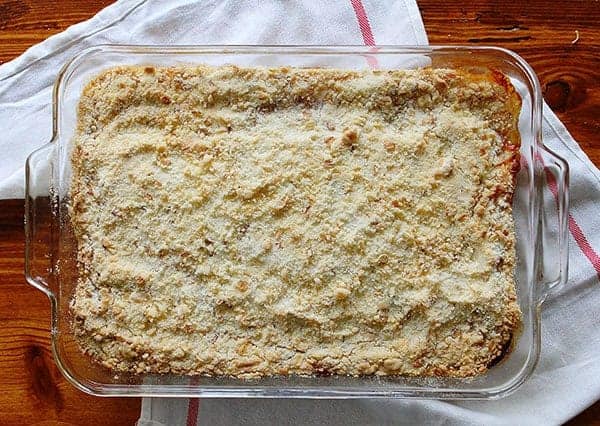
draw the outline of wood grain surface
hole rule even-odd
[[[596,0],[581,1],[515,0],[504,2],[489,0],[459,1],[419,0],[419,5],[430,42],[434,44],[463,44],[496,45],[512,49],[524,57],[533,67],[540,79],[546,100],[596,165],[600,165],[600,3]],[[139,415],[140,399],[97,398],[85,395],[66,382],[55,366],[49,346],[49,303],[44,295],[26,284],[23,275],[24,236],[23,229],[23,200],[0,201],[0,319],[3,325],[0,330],[0,414],[0,424],[72,424],[133,425]],[[87,19],[112,1],[106,0],[0,0],[0,64],[11,60],[32,45],[80,21]],[[591,424],[600,425],[600,403],[597,403],[568,424],[575,425]]]

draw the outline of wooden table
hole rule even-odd
[[[434,44],[500,45],[518,52],[533,66],[541,81],[545,98],[596,165],[600,165],[600,4],[597,0],[582,1],[514,0],[505,2],[477,0],[471,1],[450,1],[420,0],[419,4],[430,41]],[[140,400],[96,398],[81,393],[63,379],[54,364],[49,346],[49,304],[46,297],[26,284],[23,275],[23,200],[0,201],[0,318],[3,325],[0,330],[0,390],[0,423],[5,424],[101,424],[108,425],[133,424],[139,415]],[[70,25],[87,19],[112,1],[108,0],[0,0],[0,62],[5,62],[20,54],[31,45],[65,29]],[[600,424],[600,402],[596,404],[573,420],[571,424]]]

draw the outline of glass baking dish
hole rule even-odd
[[[105,45],[85,50],[64,66],[54,85],[53,106],[53,136],[50,142],[31,154],[26,163],[26,278],[29,283],[45,293],[50,298],[52,347],[56,363],[66,378],[78,388],[90,394],[108,396],[248,397],[354,398],[375,397],[461,399],[490,399],[502,397],[513,391],[529,377],[534,369],[540,352],[540,307],[548,294],[567,281],[567,265],[568,164],[542,144],[541,131],[542,99],[538,80],[529,65],[517,55],[507,50],[491,47],[404,47],[312,46],[308,47],[244,46],[127,46]],[[460,68],[475,72],[493,69],[508,75],[524,101],[520,117],[521,158],[513,204],[517,239],[517,265],[515,269],[518,299],[523,315],[523,326],[510,351],[501,361],[482,376],[468,379],[388,377],[275,377],[260,379],[213,378],[170,375],[133,375],[117,374],[93,363],[80,352],[71,334],[69,305],[77,279],[75,243],[68,216],[71,141],[75,130],[78,99],[84,85],[91,77],[107,67],[128,64],[177,65],[194,63],[275,66],[328,67],[360,69],[371,67],[389,68],[444,67]],[[555,196],[556,205],[544,203],[544,192],[548,190]]]

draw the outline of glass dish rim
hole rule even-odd
[[[319,386],[313,387],[271,389],[258,386],[250,388],[239,387],[219,389],[197,385],[178,385],[179,392],[160,392],[161,387],[173,387],[177,385],[138,385],[96,383],[92,386],[82,384],[61,361],[55,330],[58,314],[57,298],[50,289],[29,273],[28,266],[30,262],[26,259],[26,275],[28,282],[48,295],[52,306],[52,351],[59,369],[70,382],[82,391],[96,395],[113,396],[160,396],[164,397],[193,396],[204,397],[337,398],[370,398],[374,397],[458,399],[497,399],[512,393],[531,375],[539,358],[540,346],[540,308],[545,295],[532,298],[533,308],[533,353],[516,376],[499,386],[485,390],[472,390],[445,388],[404,387],[396,391],[384,390],[378,391],[347,388],[343,390],[325,389]],[[334,46],[310,45],[305,46],[299,45],[282,46],[272,45],[172,45],[167,46],[147,45],[102,44],[85,49],[65,64],[59,73],[55,82],[53,91],[52,140],[32,153],[27,163],[27,185],[29,195],[29,174],[32,155],[49,147],[60,137],[58,127],[61,99],[61,88],[76,70],[79,63],[95,53],[126,53],[156,55],[198,54],[231,55],[256,54],[277,55],[281,54],[334,55],[371,55],[378,56],[388,54],[398,55],[423,54],[438,52],[447,53],[483,53],[498,52],[510,57],[531,82],[532,115],[535,145],[552,154],[543,144],[541,138],[541,89],[535,74],[529,65],[517,54],[507,49],[490,46],[383,46],[371,47],[356,45]],[[26,258],[30,252],[28,243]],[[30,201],[27,194],[26,202]]]

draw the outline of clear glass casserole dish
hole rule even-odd
[[[384,47],[372,48],[352,46],[325,47],[225,46],[99,46],[84,51],[68,63],[59,74],[54,87],[52,140],[29,156],[26,166],[26,277],[28,282],[45,293],[51,301],[51,323],[52,349],[56,363],[66,378],[78,388],[91,394],[109,396],[246,397],[356,398],[373,397],[463,399],[490,399],[502,397],[513,391],[529,377],[534,369],[540,352],[540,307],[547,294],[566,283],[568,266],[567,227],[568,201],[568,164],[542,144],[541,136],[542,98],[538,80],[529,65],[517,55],[504,49],[489,47]],[[71,145],[77,121],[77,105],[83,87],[89,79],[104,69],[118,65],[150,64],[167,66],[195,63],[273,66],[326,67],[357,69],[372,67],[403,69],[429,66],[467,69],[472,72],[494,69],[510,77],[523,101],[519,126],[522,141],[520,167],[513,202],[513,210],[517,239],[517,264],[515,271],[518,299],[523,315],[522,331],[514,340],[512,350],[496,365],[480,376],[467,379],[432,378],[414,378],[398,376],[372,377],[275,377],[259,379],[212,378],[171,375],[136,375],[116,374],[94,363],[80,351],[71,333],[69,305],[77,281],[76,246],[68,215]],[[548,189],[555,195],[557,208],[544,206],[542,192]]]

